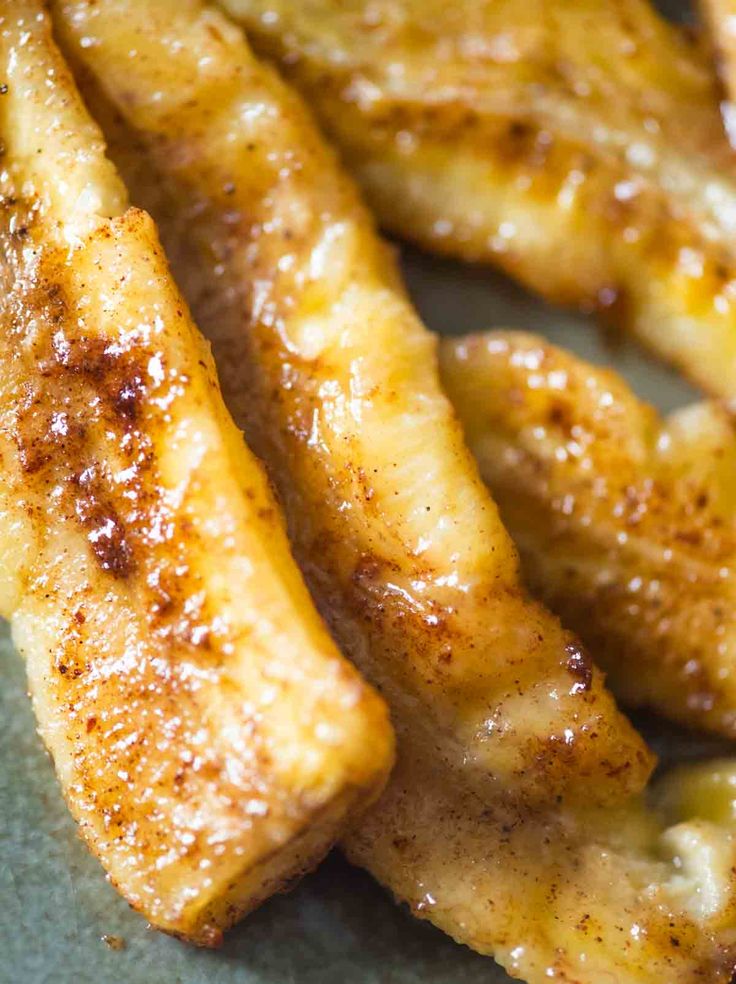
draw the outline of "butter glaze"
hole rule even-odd
[[[734,837],[727,823],[673,809],[668,828],[643,802],[627,797],[629,783],[598,740],[585,747],[574,709],[594,693],[599,677],[575,643],[504,579],[517,565],[490,501],[482,495],[437,384],[431,345],[407,307],[393,267],[311,127],[301,104],[252,58],[242,39],[228,22],[196,2],[156,4],[155,13],[143,1],[105,4],[59,2],[55,7],[58,29],[130,186],[162,219],[176,268],[213,340],[230,401],[270,463],[290,517],[292,534],[312,587],[343,645],[389,695],[399,738],[399,764],[382,799],[343,842],[351,859],[369,869],[415,912],[532,982],[648,984],[730,984],[734,965]],[[447,728],[448,684],[478,720],[479,695],[488,702],[490,658],[524,672],[518,694],[481,719],[489,745],[480,759],[472,731]],[[549,650],[555,653],[554,727],[544,732],[534,682],[542,677],[549,687]],[[532,725],[547,744],[542,762],[534,759],[525,731]],[[562,805],[551,795],[559,780],[550,762],[568,775]],[[528,644],[542,617],[546,633],[536,650]],[[484,782],[480,765],[495,770],[494,782]],[[582,779],[597,754],[597,776]],[[520,768],[508,768],[511,749]]]
[[[49,33],[49,23],[39,4],[22,0],[4,4],[0,18],[0,127],[3,143],[0,177],[0,459],[0,609],[26,662],[37,722],[80,830],[122,894],[156,926],[201,944],[213,945],[234,920],[321,857],[345,826],[349,814],[377,794],[392,760],[392,737],[384,706],[337,651],[316,612],[289,551],[284,525],[261,468],[245,446],[222,403],[212,360],[173,281],[151,218],[132,207]]]
[[[364,0],[223,0],[221,5],[242,22],[259,51],[274,58],[306,95],[387,229],[442,254],[497,266],[549,300],[596,313],[609,325],[626,330],[709,392],[730,398],[736,394],[736,256],[733,245],[736,222],[736,169],[718,108],[721,96],[710,60],[691,35],[666,21],[645,0],[576,0],[557,5],[540,0],[399,0],[387,3]]]
[[[511,331],[443,341],[441,352],[443,381],[464,425],[466,436],[519,548],[530,585],[586,640],[607,672],[614,692],[629,704],[646,705],[691,726],[711,729],[733,739],[736,735],[736,627],[734,620],[736,561],[736,524],[733,507],[736,484],[736,432],[732,415],[722,403],[704,403],[685,408],[663,420],[612,372],[590,365],[536,337]]]
[[[643,786],[653,763],[643,743],[616,709],[592,665],[584,688],[568,664],[571,638],[550,614],[528,598],[519,580],[517,554],[471,461],[437,375],[435,343],[408,302],[392,257],[298,97],[252,55],[237,27],[199,3],[157,5],[156,32],[136,1],[99,5],[80,2],[57,4],[59,34],[133,196],[157,217],[176,275],[213,347],[228,407],[268,466],[284,506],[295,551],[319,606],[342,647],[389,699],[398,729],[414,728],[450,765],[463,771],[482,797],[506,793],[549,802],[557,797],[614,800]]]

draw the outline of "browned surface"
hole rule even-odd
[[[659,820],[624,793],[642,782],[647,760],[612,707],[578,645],[520,591],[514,551],[476,477],[437,382],[432,344],[404,300],[393,269],[348,185],[337,174],[299,102],[253,59],[236,30],[195,1],[156,4],[157,22],[148,4],[58,2],[57,23],[100,119],[134,191],[161,216],[176,269],[214,342],[232,407],[264,451],[283,496],[301,561],[340,641],[389,696],[400,739],[400,763],[383,798],[346,841],[350,855],[426,918],[535,984],[554,977],[569,984],[598,984],[608,976],[621,984],[726,984],[733,966],[730,944],[733,848],[728,830],[698,820],[665,833]],[[699,907],[700,891],[711,874],[720,879],[711,910]],[[677,831],[692,844],[667,845]],[[693,843],[711,853],[699,865]],[[581,803],[606,802],[600,812]],[[688,873],[675,885],[682,862]]]
[[[405,298],[392,259],[378,238],[349,181],[340,174],[299,99],[253,58],[235,27],[195,2],[157,6],[160,33],[136,2],[118,2],[101,9],[86,3],[59,4],[61,32],[82,72],[83,83],[131,189],[158,217],[179,279],[213,345],[229,407],[268,464],[285,506],[295,550],[321,608],[344,649],[389,698],[399,728],[412,728],[487,796],[502,788],[524,797],[549,801],[556,796],[612,798],[642,786],[652,763],[642,743],[615,709],[596,671],[583,691],[567,666],[570,638],[544,610],[529,600],[519,581],[516,553],[475,471],[437,377],[434,344]],[[195,61],[207,56],[207,72],[198,72]],[[95,41],[77,48],[82,35]]]
[[[736,486],[736,433],[732,416],[719,404],[694,405],[663,420],[613,373],[590,365],[532,335],[497,332],[442,343],[443,378],[483,473],[521,550],[526,574],[536,591],[587,641],[605,668],[615,692],[629,703],[648,705],[685,723],[736,737],[734,581],[736,574],[736,530],[733,505]]]
[[[137,209],[125,209],[124,196],[36,4],[17,0],[0,12],[0,124],[5,152],[0,180],[0,460],[0,607],[25,658],[40,731],[52,755],[66,798],[85,838],[125,897],[157,927],[211,945],[237,917],[320,858],[341,831],[350,812],[377,795],[391,761],[392,741],[384,705],[339,655],[314,609],[290,553],[280,515],[261,469],[243,443],[222,403],[213,362],[172,279],[151,218]]]
[[[647,0],[460,0],[397,0],[388,4],[366,0],[223,0],[221,5],[242,21],[258,50],[272,56],[306,94],[388,230],[440,253],[500,267],[551,301],[598,312],[605,321],[630,332],[704,388],[722,397],[736,395],[736,254],[733,247],[736,216],[736,170],[719,112],[720,93],[709,57],[686,33],[662,19]]]

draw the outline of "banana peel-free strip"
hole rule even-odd
[[[682,29],[664,20],[647,0],[460,0],[396,0],[390,3],[354,0],[223,0],[222,6],[242,22],[258,51],[272,56],[306,95],[387,229],[441,254],[499,267],[549,300],[595,312],[616,329],[624,328],[708,392],[732,399],[736,392],[736,162],[719,114],[720,93],[709,53]]]
[[[388,698],[398,730],[412,729],[485,797],[502,790],[548,803],[558,797],[614,799],[642,787],[652,766],[644,744],[617,710],[590,658],[549,613],[528,598],[519,579],[517,554],[475,469],[438,378],[434,338],[422,327],[401,286],[393,257],[381,243],[349,180],[341,174],[299,97],[253,56],[240,30],[217,11],[193,0],[164,0],[152,7],[137,0],[56,3],[58,30],[130,186],[161,222],[165,243],[200,325],[211,340],[229,407],[270,469],[284,503],[295,549],[315,596],[343,648]]]
[[[126,193],[53,42],[48,21],[38,3],[10,0],[0,9],[0,131],[3,149],[0,176],[0,364],[0,530],[0,611],[11,623],[14,641],[25,657],[38,725],[81,833],[125,898],[155,926],[200,944],[213,944],[235,919],[320,858],[346,826],[349,817],[378,794],[391,763],[392,737],[384,705],[337,651],[313,606],[288,547],[283,521],[260,465],[245,446],[222,401],[212,359],[172,279],[151,218],[127,204]]]
[[[417,912],[536,984],[549,980],[598,984],[608,976],[626,984],[726,983],[734,966],[729,937],[733,904],[731,831],[712,820],[673,816],[670,830],[629,795],[636,785],[611,773],[606,742],[581,743],[574,700],[559,706],[555,720],[571,734],[547,732],[559,770],[545,773],[530,754],[529,728],[545,734],[534,696],[534,672],[549,682],[549,665],[528,649],[530,624],[544,627],[542,655],[573,640],[517,594],[515,558],[488,502],[478,495],[475,477],[437,387],[433,354],[353,193],[338,176],[299,102],[253,59],[238,32],[208,8],[194,3],[146,3],[56,4],[57,26],[133,189],[161,214],[180,277],[214,341],[230,400],[271,465],[286,504],[297,549],[315,592],[344,647],[383,685],[399,735],[399,764],[385,795],[345,841],[348,852]],[[474,710],[499,696],[489,685],[489,665],[508,656],[524,675],[514,704],[497,715],[502,742],[491,727],[482,760],[472,734],[446,713],[448,686]],[[631,738],[617,717],[608,719],[621,745],[613,771],[624,762]],[[560,689],[585,694],[585,663],[572,650],[576,686]],[[598,768],[583,785],[580,752]],[[463,640],[472,627],[478,658]],[[493,771],[493,782],[483,781],[479,764]],[[519,768],[507,768],[512,748]],[[397,657],[413,671],[404,676]]]
[[[736,428],[729,408],[719,403],[697,403],[662,419],[653,408],[639,400],[614,372],[591,365],[537,337],[521,333],[503,331],[442,341],[441,352],[442,381],[461,419],[470,446],[522,554],[525,574],[534,590],[583,637],[605,669],[614,692],[627,703],[648,706],[685,724],[736,738],[736,590],[736,521],[733,510],[736,487]]]
[[[397,766],[384,796],[343,843],[350,860],[366,868],[416,914],[480,953],[492,955],[514,977],[532,984],[664,984],[731,984],[736,968],[736,892],[733,788],[736,778],[733,761],[680,769],[650,793],[653,808],[636,799],[600,810],[571,809],[531,812],[503,799],[484,804],[448,769],[439,768],[422,747],[402,742]]]

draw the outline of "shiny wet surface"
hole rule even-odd
[[[79,840],[35,731],[30,706],[26,699],[22,665],[3,634],[0,655],[3,679],[0,697],[0,943],[3,949],[0,982],[33,984],[74,980],[82,984],[200,984],[205,980],[217,984],[343,984],[502,984],[510,980],[488,959],[476,955],[399,908],[370,878],[334,856],[291,895],[274,899],[230,934],[222,951],[197,951],[150,931],[105,882],[99,865]],[[519,326],[539,332],[597,362],[614,364],[640,394],[666,410],[687,403],[694,394],[684,383],[628,345],[609,346],[585,319],[550,310],[501,278],[432,260],[412,252],[405,255],[405,267],[414,295],[430,327],[439,331],[472,331],[494,326]],[[646,731],[662,736],[656,743],[660,755],[673,749],[675,761],[721,751],[686,734],[648,721]],[[102,940],[103,936],[123,938],[125,947],[116,950]]]

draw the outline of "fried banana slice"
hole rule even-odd
[[[25,659],[39,727],[80,830],[122,894],[157,927],[201,944],[214,944],[233,921],[322,856],[356,810],[378,795],[392,761],[392,737],[383,703],[339,654],[314,608],[289,549],[283,522],[261,467],[246,448],[222,402],[212,360],[173,282],[151,218],[132,207],[49,33],[49,24],[38,3],[6,0],[0,12],[0,131],[4,151],[0,179],[0,364],[0,454],[3,466],[0,487],[0,608]]]
[[[736,429],[732,415],[719,403],[693,405],[662,420],[650,406],[640,401],[614,372],[591,365],[537,337],[515,332],[496,332],[441,342],[442,381],[456,408],[477,461],[521,553],[525,575],[535,591],[591,646],[618,696],[629,703],[647,705],[687,725],[704,727],[736,739]]]
[[[448,769],[438,767],[423,750],[402,742],[398,764],[385,794],[346,842],[348,857],[378,878],[420,918],[427,919],[460,942],[494,957],[512,976],[534,984],[694,984],[732,984],[736,970],[736,900],[733,784],[736,770],[731,762],[680,770],[654,792],[655,812],[635,801],[603,811],[533,813],[504,800],[483,804]]]
[[[434,344],[405,297],[392,257],[379,240],[349,181],[341,175],[299,98],[252,55],[241,32],[218,12],[194,0],[79,2],[54,3],[60,36],[79,74],[133,192],[152,208],[199,323],[211,339],[229,407],[270,468],[284,503],[296,552],[319,604],[343,648],[389,699],[397,728],[416,732],[485,797],[502,788],[539,801],[564,796],[615,800],[645,783],[652,761],[639,737],[619,713],[587,656],[551,615],[527,597],[519,580],[517,554],[479,477],[438,379]]]
[[[259,51],[278,57],[286,74],[302,88],[364,188],[384,227],[429,249],[466,260],[495,264],[549,300],[595,312],[623,327],[705,389],[722,396],[736,396],[736,169],[718,111],[719,92],[709,60],[680,29],[664,21],[645,0],[462,0],[450,4],[443,0],[223,0],[223,6],[243,23]]]
[[[541,671],[529,642],[529,619],[544,629],[543,652],[565,643],[557,625],[520,598],[513,555],[493,509],[483,497],[438,388],[433,354],[362,211],[312,130],[303,108],[256,62],[227,22],[192,3],[57,3],[58,28],[86,81],[85,90],[106,125],[137,193],[154,202],[165,221],[182,277],[213,334],[233,404],[270,460],[291,516],[293,533],[315,591],[345,646],[390,694],[402,752],[399,769],[375,811],[351,837],[349,852],[417,911],[536,983],[549,980],[548,967],[575,966],[579,972],[556,979],[595,984],[616,973],[621,984],[725,983],[733,965],[720,926],[731,926],[733,848],[729,832],[713,826],[685,825],[674,863],[660,862],[655,855],[668,841],[642,807],[625,805],[632,780],[613,777],[601,758],[587,786],[588,801],[608,800],[601,814],[566,804],[550,813],[537,798],[543,775],[552,793],[561,779],[527,758],[525,774],[498,769],[496,784],[478,782],[478,750],[472,731],[447,728],[447,694],[461,685],[472,708],[499,697],[488,681],[494,663],[515,660],[523,687],[512,709],[540,724],[526,659]],[[564,731],[556,743],[560,769],[581,783],[579,720],[569,703],[569,754]],[[492,766],[509,753],[490,728],[485,761]],[[624,766],[630,735],[617,718],[607,719],[622,743],[615,768]],[[506,738],[523,747],[528,734],[504,707],[498,720],[514,723]],[[670,888],[695,852],[694,843],[703,848],[695,875]],[[586,694],[587,670],[573,651],[578,694]],[[594,753],[609,755],[604,742],[591,742],[586,770]],[[261,388],[243,384],[247,365]],[[463,639],[474,629],[477,657]],[[717,886],[701,907],[701,887]],[[412,673],[424,666],[425,687]]]

